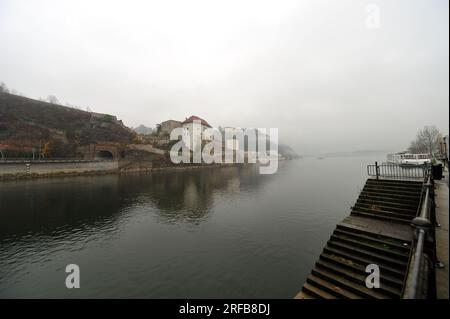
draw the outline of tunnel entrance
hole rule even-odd
[[[113,154],[110,151],[106,150],[99,150],[96,155],[96,159],[103,160],[113,160],[114,158]]]

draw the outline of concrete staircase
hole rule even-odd
[[[304,299],[313,299],[317,298],[334,299],[342,298],[349,299],[379,299],[400,298],[406,273],[411,243],[385,236],[359,230],[339,223],[307,279],[298,298]],[[380,289],[370,289],[366,287],[365,280],[368,275],[365,271],[368,264],[377,264],[380,269]]]
[[[390,235],[380,230],[387,229],[409,229],[409,224],[416,214],[420,201],[422,183],[414,181],[384,180],[368,179],[365,186],[352,210],[351,215],[338,225],[331,236],[301,290],[295,298],[306,299],[337,299],[341,298],[352,299],[388,299],[401,297],[411,249],[411,240]],[[380,288],[367,288],[365,282],[367,276],[366,267],[370,264],[377,264],[380,269]],[[357,221],[358,225],[353,225],[348,221]]]
[[[352,209],[351,215],[380,219],[394,222],[410,224],[411,220],[416,216],[419,205],[422,188],[422,182],[418,181],[382,180],[368,179],[356,203]]]

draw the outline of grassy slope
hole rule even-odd
[[[126,128],[109,117],[101,118],[93,118],[89,112],[83,111],[59,105],[52,104],[6,93],[0,93],[0,144],[10,144],[31,146],[39,143],[39,140],[45,141],[58,139],[70,144],[83,145],[100,142],[129,143],[135,135]]]

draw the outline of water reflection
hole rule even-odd
[[[205,220],[211,212],[215,204],[215,194],[233,194],[252,189],[257,189],[264,179],[254,178],[258,173],[255,166],[247,166],[223,168],[205,169],[192,171],[165,173],[157,173],[147,176],[125,176],[120,179],[120,188],[127,191],[121,197],[130,201],[129,205],[138,205],[144,207],[154,207],[159,221],[171,224],[186,222],[193,224],[198,224]],[[244,184],[248,187],[240,187]]]
[[[266,179],[257,177],[258,172],[254,166],[244,166],[216,169],[207,169],[179,172],[164,172],[151,174],[135,175],[65,178],[59,179],[9,182],[0,184],[0,241],[11,239],[16,240],[23,236],[38,235],[52,235],[71,232],[75,229],[91,230],[97,228],[117,231],[121,217],[129,208],[138,206],[153,211],[161,222],[170,223],[186,222],[194,224],[199,224],[208,217],[214,204],[214,196],[216,192],[234,194],[258,187]]]
[[[378,159],[343,158],[331,161],[311,159],[282,162],[276,175],[260,175],[256,167],[250,166],[114,176],[100,176],[9,182],[0,183],[0,297],[57,298],[108,298],[292,298],[304,281],[336,223],[347,215],[365,178],[365,164]],[[65,288],[65,266],[70,263],[78,263],[82,272],[82,289],[70,290]]]

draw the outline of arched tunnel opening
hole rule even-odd
[[[106,150],[99,150],[96,155],[96,159],[105,160],[113,160],[114,158],[113,154],[110,151]]]

